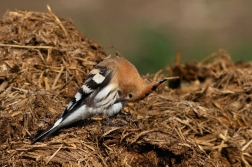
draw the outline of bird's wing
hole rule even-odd
[[[57,120],[53,126],[49,128],[34,139],[32,143],[34,143],[44,138],[45,137],[50,135],[62,127],[78,120],[78,116],[79,118],[81,113],[82,115],[83,113],[79,111],[81,111],[85,110],[86,106],[88,106],[87,102],[91,101],[94,96],[102,89],[107,86],[114,76],[118,68],[117,64],[114,62],[108,62],[104,61],[106,62],[101,63],[94,67],[94,69],[90,71],[84,83],[68,105],[63,113],[59,119]]]
[[[114,75],[117,69],[116,67],[111,67],[101,66],[97,66],[92,70],[91,70],[82,86],[73,98],[66,108],[61,117],[65,117],[64,116],[69,114],[74,111],[85,103],[87,99],[92,93],[97,92],[107,85],[110,82]]]

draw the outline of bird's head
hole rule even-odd
[[[179,77],[172,77],[163,79],[157,82],[152,83],[146,85],[137,70],[135,66],[128,61],[122,57],[116,57],[114,62],[117,62],[118,66],[116,76],[114,77],[114,81],[119,84],[118,85],[120,94],[120,98],[116,100],[119,101],[136,101],[141,100],[147,96],[159,86],[159,85],[168,80],[177,78]]]
[[[136,101],[144,99],[146,97],[159,86],[159,85],[168,80],[169,79],[165,79],[161,80],[157,82],[146,85],[138,86],[131,86],[133,87],[129,89],[124,96],[124,99],[127,101]]]

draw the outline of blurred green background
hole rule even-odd
[[[107,0],[100,1],[98,0],[59,0],[55,1],[51,0],[39,1],[26,0],[18,1],[10,0],[8,1],[2,1],[0,7],[2,17],[7,10],[22,10],[24,9],[41,12],[47,12],[46,4],[51,7],[52,11],[60,17],[73,20],[78,29],[86,36],[99,44],[106,49],[106,53],[114,55],[116,50],[120,52],[125,57],[135,64],[142,74],[156,72],[164,67],[173,63],[177,51],[181,51],[181,62],[199,60],[221,48],[227,50],[231,55],[234,61],[239,60],[248,61],[252,60],[252,0],[221,0],[223,1],[215,0],[159,0],[155,1],[151,0],[129,0],[125,1]]]

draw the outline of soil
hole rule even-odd
[[[102,116],[97,116],[62,129],[52,136],[32,145],[31,141],[38,134],[53,124],[60,116],[71,99],[82,84],[89,71],[99,62],[108,57],[101,46],[81,34],[76,28],[72,22],[58,17],[49,10],[48,14],[28,11],[8,11],[0,21],[0,151],[0,166],[127,166],[248,166],[252,166],[252,107],[251,103],[252,97],[252,64],[232,61],[227,51],[220,49],[199,62],[180,63],[181,56],[179,52],[176,56],[174,64],[165,68],[164,73],[160,72],[153,75],[142,76],[146,82],[156,81],[167,75],[180,77],[180,79],[161,85],[157,90],[141,101],[127,104],[120,114],[110,119],[112,124],[108,123]]]

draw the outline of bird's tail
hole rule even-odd
[[[36,142],[41,140],[46,137],[52,134],[60,128],[63,126],[60,126],[61,119],[59,120],[51,127],[46,130],[35,138],[32,142],[32,144],[36,143]]]

